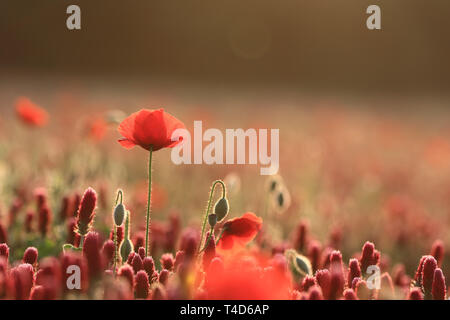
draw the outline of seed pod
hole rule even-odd
[[[227,201],[227,199],[223,197],[216,202],[214,209],[214,213],[216,214],[217,218],[217,222],[219,222],[223,220],[227,215],[229,211],[228,199]]]
[[[122,261],[127,261],[127,259],[129,255],[134,249],[133,245],[130,239],[124,239],[120,247],[120,254],[122,258]]]
[[[217,220],[217,215],[215,213],[208,215],[208,221],[211,228],[214,228],[215,224],[216,226]]]
[[[125,206],[121,203],[119,203],[115,208],[113,214],[113,218],[114,222],[117,226],[121,226],[123,224],[125,215]]]

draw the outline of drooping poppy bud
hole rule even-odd
[[[208,222],[211,228],[214,228],[217,222],[217,215],[214,213],[213,213],[208,216]]]
[[[408,296],[408,300],[422,300],[424,299],[423,294],[420,288],[416,287],[415,287],[411,289]]]
[[[93,190],[90,186],[85,192],[82,198],[78,209],[77,216],[77,231],[81,236],[85,235],[89,232],[92,225],[95,214],[95,211],[97,199],[97,195],[94,189]]]
[[[441,240],[437,240],[433,243],[431,251],[431,255],[436,259],[438,267],[441,267],[444,255],[444,246],[442,241]]]
[[[350,259],[349,264],[347,280],[347,285],[350,289],[351,288],[353,279],[357,277],[361,277],[361,271],[358,260],[356,259]]]
[[[173,269],[174,263],[174,259],[172,254],[170,253],[165,253],[167,254],[163,254],[160,259],[161,266],[162,268],[167,270],[170,271]]]
[[[217,222],[219,222],[223,220],[227,215],[229,211],[229,206],[228,201],[225,197],[221,197],[216,203],[214,207],[214,214],[216,214],[217,220]]]
[[[437,268],[437,263],[434,257],[432,256],[428,256],[424,261],[423,265],[422,276],[422,283],[425,295],[426,299],[427,298],[431,297],[432,290],[432,286],[433,282],[435,269]]]
[[[122,258],[122,261],[127,261],[127,259],[131,252],[134,252],[134,247],[130,239],[124,239],[121,244],[120,247],[120,254]]]
[[[135,278],[135,295],[137,299],[145,299],[148,297],[149,291],[149,281],[147,273],[143,270],[141,270],[136,273]]]
[[[121,203],[119,203],[114,209],[113,215],[113,219],[116,226],[120,226],[123,224],[125,217],[125,211],[126,213],[125,206]]]
[[[38,257],[38,250],[34,247],[28,247],[25,251],[23,257],[23,262],[34,266],[36,264]]]
[[[445,278],[440,268],[436,268],[434,272],[434,276],[432,286],[432,296],[434,300],[445,300],[446,294],[446,289]]]

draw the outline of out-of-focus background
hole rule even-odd
[[[446,0],[347,0],[343,1],[327,0],[316,1],[310,0],[228,0],[153,1],[131,0],[126,1],[55,0],[5,0],[0,3],[0,68],[4,74],[24,73],[119,77],[123,78],[140,77],[141,81],[148,80],[167,81],[182,85],[193,82],[205,84],[228,85],[267,85],[274,87],[290,87],[300,90],[365,92],[369,91],[400,92],[447,92],[450,84],[450,44],[448,40],[450,29],[450,3]],[[71,4],[79,5],[82,13],[82,30],[69,32],[66,27],[66,7]],[[380,5],[382,12],[382,31],[371,31],[366,28],[366,8],[372,4]]]

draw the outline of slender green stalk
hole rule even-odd
[[[115,276],[117,263],[118,251],[117,234],[117,227],[114,223],[114,257],[113,272],[113,276]]]
[[[226,188],[224,182],[221,180],[217,180],[213,182],[210,192],[208,204],[203,223],[202,228],[201,236],[198,249],[199,253],[201,252],[200,250],[202,246],[203,238],[208,217],[209,212],[211,207],[212,199],[214,193],[215,187],[217,184],[221,184],[222,190],[222,197],[226,198]]]
[[[199,253],[203,252],[206,248],[208,244],[211,239],[214,232],[214,228],[211,228],[210,231],[210,233],[208,237],[205,242],[205,244],[203,248],[203,249],[200,250]]]
[[[150,146],[149,155],[148,177],[148,198],[147,205],[146,226],[146,231],[145,248],[145,252],[146,256],[148,256],[149,244],[149,238],[150,218],[150,213],[151,197],[152,177],[152,158],[153,148],[154,147]]]
[[[216,245],[217,245],[222,237],[224,232],[226,229],[226,227],[223,227],[216,241]]]
[[[119,244],[117,242],[117,226],[114,222],[114,257],[113,272],[113,276],[115,276],[117,263],[118,257],[118,246]],[[123,194],[122,190],[119,189],[117,193],[115,204],[115,206],[117,206],[119,199],[119,195],[120,197],[120,204],[122,204],[123,200]]]

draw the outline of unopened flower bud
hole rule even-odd
[[[208,215],[208,221],[211,228],[214,228],[215,224],[216,226],[217,220],[217,215],[215,213]]]
[[[120,226],[123,224],[125,215],[125,206],[121,203],[119,203],[115,208],[113,214],[114,223],[118,226]]]
[[[214,209],[214,213],[216,214],[217,218],[217,222],[219,222],[223,220],[227,215],[229,211],[228,199],[227,201],[227,199],[223,197],[216,202]]]
[[[125,238],[127,239],[124,239],[120,247],[120,254],[122,258],[122,261],[127,261],[127,259],[129,255],[133,250],[133,245],[131,241],[132,240]]]

